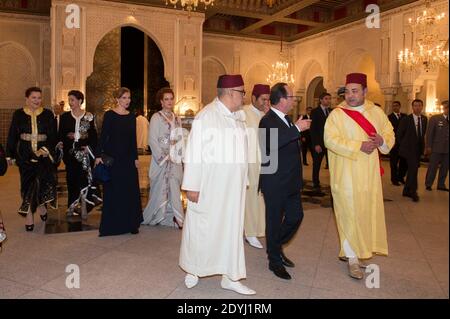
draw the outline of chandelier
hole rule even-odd
[[[214,4],[214,0],[166,0],[166,5],[171,4],[176,8],[179,2],[183,10],[186,8],[186,9],[189,13],[192,11],[196,11],[199,4],[199,3],[203,3],[206,11],[207,6],[211,5],[212,7]]]
[[[268,76],[266,80],[271,86],[275,84],[280,82],[290,84],[294,84],[294,77],[293,75],[288,73],[289,65],[289,61],[288,63],[283,53],[283,47],[282,38],[281,40],[280,59],[273,64],[272,65],[272,71]]]
[[[449,51],[444,49],[444,41],[439,38],[439,32],[436,31],[439,24],[445,17],[445,13],[437,14],[435,9],[431,7],[431,0],[425,0],[425,10],[414,20],[409,17],[409,23],[413,32],[416,36],[416,45],[411,49],[406,48],[399,53],[398,59],[403,70],[407,69],[412,70],[413,68],[422,66],[426,72],[433,70],[435,70],[439,65],[448,66],[449,58]]]

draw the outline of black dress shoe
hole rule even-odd
[[[407,197],[412,197],[412,195],[408,192],[404,190],[402,194],[402,196]]]
[[[391,183],[396,186],[401,186],[401,184],[397,181]]]
[[[431,186],[426,186],[426,190],[429,191],[433,190],[432,189]]]
[[[411,197],[413,201],[414,202],[418,202],[419,200],[419,195],[418,197],[417,193],[415,193],[411,195]]]
[[[30,224],[32,225],[25,225],[26,231],[33,231],[34,227],[34,224]]]
[[[136,230],[131,231],[131,234],[138,234],[139,233],[139,229],[134,229]]]
[[[439,190],[449,192],[449,189],[445,187],[438,187],[437,190]]]
[[[285,254],[282,252],[281,251],[281,256],[282,264],[287,267],[295,267],[295,265],[291,260],[287,258]]]
[[[285,267],[281,265],[282,266],[273,266],[269,264],[269,270],[270,270],[278,277],[282,279],[288,280],[292,279],[291,278],[290,274],[286,271]]]
[[[402,178],[399,182],[404,185],[406,184],[406,183]]]

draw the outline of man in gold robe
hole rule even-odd
[[[260,120],[269,109],[270,85],[256,84],[252,91],[252,103],[243,107],[245,113],[248,141],[248,154],[249,158],[248,177],[249,183],[246,191],[245,214],[244,229],[246,241],[253,247],[261,249],[264,248],[257,237],[261,237],[265,236],[265,208],[263,196],[258,190],[260,170],[261,166],[261,157],[258,136],[258,129]]]
[[[328,150],[331,188],[341,249],[339,255],[341,259],[348,259],[350,276],[357,279],[363,279],[364,275],[360,266],[359,259],[369,259],[375,254],[388,255],[388,250],[381,179],[382,172],[378,152],[388,154],[395,141],[393,127],[382,109],[374,105],[374,103],[366,99],[367,89],[367,78],[365,74],[357,73],[347,74],[346,82],[345,99],[329,116],[325,124],[324,139],[325,145]]]

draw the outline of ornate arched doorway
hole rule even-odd
[[[326,90],[323,85],[323,78],[322,76],[318,76],[313,79],[308,86],[307,91],[306,107],[313,107],[313,108],[317,106],[319,102],[319,97],[321,93],[326,92]]]
[[[91,111],[100,115],[115,105],[114,92],[121,86],[128,87],[132,93],[131,111],[139,109],[153,113],[158,107],[155,100],[156,92],[162,87],[170,85],[164,77],[164,62],[160,51],[156,43],[142,31],[133,27],[118,27],[106,34],[98,44],[94,57],[94,69],[91,75],[86,80],[86,90],[87,108]]]

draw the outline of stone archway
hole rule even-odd
[[[225,66],[219,59],[215,57],[210,56],[204,58],[202,64],[202,95],[201,104],[204,106],[210,103],[217,96],[217,92],[216,87],[218,76],[224,74],[228,74]]]
[[[66,8],[73,1],[63,0],[53,0],[51,10],[52,40],[52,99],[56,101],[66,96],[69,90],[78,89],[84,92],[86,79],[93,71],[94,56],[98,44],[106,34],[117,27],[132,26],[142,31],[153,39],[157,44],[162,54],[165,67],[165,76],[174,90],[177,100],[185,96],[200,98],[201,90],[201,63],[202,41],[202,26],[204,19],[204,14],[191,12],[189,17],[187,12],[168,9],[107,1],[78,0],[76,5],[80,7],[80,27],[76,28],[66,24],[66,19],[70,13],[66,13]],[[72,86],[67,85],[63,78],[62,74],[70,74],[74,76]]]
[[[314,100],[313,95],[308,95],[307,89],[310,87],[311,82],[315,79],[319,77],[324,81],[324,74],[323,69],[320,63],[316,59],[311,59],[305,63],[299,75],[298,88],[298,93],[301,97],[302,101],[301,106],[299,110],[299,115],[306,111],[305,110],[307,106],[312,106],[311,104]]]
[[[18,43],[9,41],[7,42],[0,43],[0,107],[9,108],[21,106],[24,102],[24,93],[26,88],[37,85],[37,78],[35,61],[29,51]],[[20,86],[11,86],[10,83],[20,83]]]
[[[257,62],[250,66],[244,76],[245,90],[247,93],[245,97],[245,103],[250,105],[251,101],[251,93],[255,84],[268,84],[266,79],[268,75],[271,71],[271,68],[266,63],[262,62]]]
[[[321,76],[317,76],[319,77],[316,77],[309,83],[306,94],[307,98],[306,99],[306,107],[311,107],[315,108],[318,104],[320,94],[326,91],[323,85],[323,77]]]
[[[162,54],[157,45],[148,35],[136,28],[127,26],[117,28],[106,34],[97,46],[94,58],[94,70],[88,77],[86,81],[86,105],[90,111],[100,116],[104,111],[116,105],[114,93],[119,87],[124,86],[130,89],[132,93],[132,102],[129,110],[143,109],[144,114],[152,114],[160,108],[155,98],[156,93],[160,88],[169,85],[164,77],[164,64]]]

